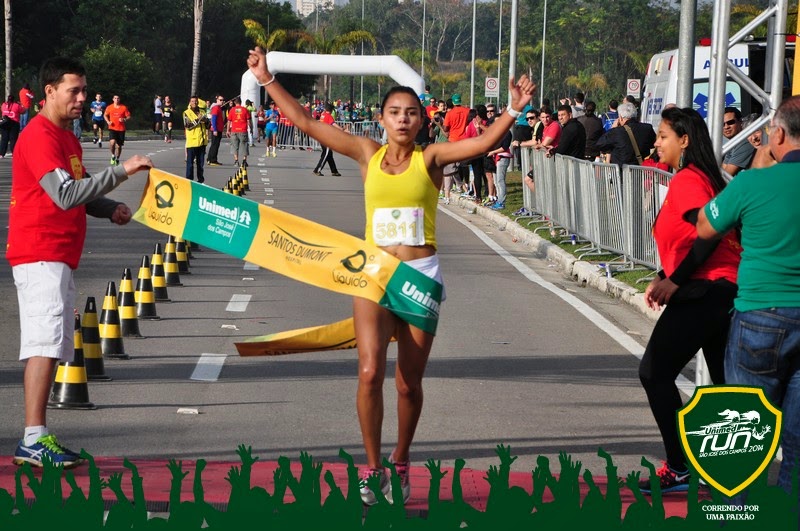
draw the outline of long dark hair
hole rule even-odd
[[[716,194],[723,190],[726,184],[713,151],[713,145],[705,122],[698,112],[691,108],[681,108],[673,107],[664,110],[661,115],[662,121],[666,122],[679,138],[687,134],[689,142],[683,153],[684,166],[692,163],[704,174],[709,178],[710,183]]]
[[[385,108],[386,104],[389,98],[395,94],[407,94],[411,96],[418,102],[420,110],[423,115],[426,114],[422,103],[419,99],[419,97],[413,89],[407,86],[395,86],[390,89],[386,94],[383,99],[381,103],[381,113]]]

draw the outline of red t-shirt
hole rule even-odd
[[[464,135],[467,124],[467,117],[470,111],[466,107],[460,106],[456,106],[446,113],[443,124],[445,128],[449,127],[448,139],[451,143],[460,140]]]
[[[63,262],[73,269],[77,269],[83,247],[86,231],[86,213],[83,204],[65,211],[55,204],[38,182],[44,175],[58,168],[63,169],[75,179],[80,179],[86,174],[82,161],[82,149],[72,130],[68,131],[57,126],[41,115],[36,115],[20,135],[15,147],[12,169],[12,185],[9,212],[9,223],[6,256],[12,266],[40,261]]]
[[[318,120],[328,125],[332,125],[336,122],[335,121],[331,113],[327,111],[323,111],[323,112]]]
[[[558,146],[562,132],[562,128],[559,122],[553,120],[549,125],[545,127],[542,138],[542,142],[546,137],[551,137],[553,140],[549,147],[554,148],[558,147]]]
[[[19,93],[19,102],[25,111],[34,103],[34,96],[32,92],[28,89],[22,88]]]
[[[250,120],[250,113],[244,106],[238,105],[230,109],[227,116],[228,120],[230,123],[230,129],[231,133],[247,133],[248,129],[248,124]]]
[[[126,106],[121,104],[117,105],[111,104],[106,107],[105,118],[108,124],[108,129],[116,131],[126,131],[126,120],[130,118],[131,114]]]
[[[655,223],[653,232],[664,272],[669,277],[688,254],[697,235],[695,225],[683,219],[683,215],[690,210],[703,208],[713,197],[714,193],[708,178],[694,165],[690,165],[674,175],[671,181],[664,201]],[[732,282],[736,282],[742,247],[733,232],[726,234],[714,252],[694,273],[691,278],[714,280],[724,278]]]

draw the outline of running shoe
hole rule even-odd
[[[48,434],[38,438],[36,442],[30,446],[26,446],[22,440],[18,444],[13,459],[14,464],[21,465],[27,462],[34,466],[43,467],[42,459],[46,455],[51,459],[54,464],[63,466],[65,468],[71,468],[82,463],[83,461],[79,454],[72,451],[61,445],[53,434]]]
[[[313,175],[319,176],[323,176],[324,174],[318,171],[312,171]]]
[[[207,163],[210,166],[221,166],[222,164],[217,161],[211,161]]]
[[[117,165],[117,162],[116,157],[112,156],[110,160],[110,165],[113,166]]]
[[[530,211],[525,207],[523,207],[512,213],[514,214],[511,215],[518,216],[525,216],[530,214]]]
[[[493,210],[498,211],[502,210],[504,209],[504,205],[505,204],[496,202],[491,207]]]
[[[336,176],[337,177],[342,175],[338,172],[332,172],[331,174],[332,176]]]
[[[273,151],[271,155],[273,158],[277,157],[277,155],[275,151]]]
[[[386,497],[391,488],[389,480],[383,468],[366,468],[361,470],[359,487],[361,498],[363,503],[368,506],[375,505],[378,501],[375,493],[371,490],[367,484],[367,480],[373,476],[380,476],[380,489]]]
[[[388,459],[395,467],[397,474],[400,478],[403,501],[405,504],[410,498],[411,491],[410,484],[410,461],[399,462],[394,459],[393,452]],[[389,503],[394,503],[392,491],[390,487],[388,494],[386,496]]]
[[[102,148],[102,140],[98,141],[98,147],[101,148]]]
[[[677,471],[671,468],[666,462],[662,462],[663,466],[655,472],[658,477],[662,493],[681,492],[688,491],[689,487],[690,473],[688,469],[681,471]],[[645,494],[651,494],[651,488],[650,479],[640,481],[639,486],[641,492]]]
[[[98,143],[98,139],[96,136],[93,140],[93,144],[97,144]]]

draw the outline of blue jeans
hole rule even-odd
[[[497,197],[496,203],[503,205],[506,198],[506,174],[512,158],[499,157],[496,163],[495,185],[496,189]]]
[[[787,307],[765,309],[742,312],[736,311],[732,318],[725,358],[725,380],[728,385],[737,383],[762,387],[766,396],[774,405],[782,410],[783,420],[781,439],[783,458],[778,478],[778,485],[791,494],[792,480],[800,453],[800,308]]]

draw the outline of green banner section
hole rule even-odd
[[[282,211],[153,168],[148,178],[139,208],[134,215],[135,220],[163,233],[173,235],[250,262],[293,279],[336,292],[369,299],[388,309],[405,321],[431,334],[436,333],[442,292],[442,285],[377,247],[353,236]]]

